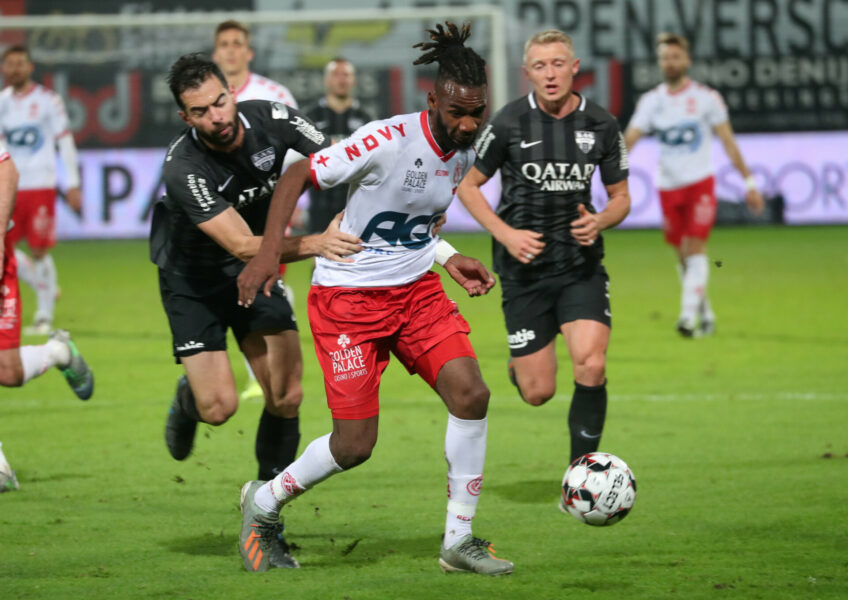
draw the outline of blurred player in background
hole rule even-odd
[[[687,74],[691,63],[687,40],[679,35],[664,33],[657,37],[658,60],[664,81],[641,97],[625,132],[625,141],[630,150],[643,135],[656,133],[660,146],[660,157],[656,183],[660,192],[665,240],[676,248],[682,285],[680,314],[676,329],[686,338],[714,333],[715,317],[707,293],[709,263],[706,252],[706,244],[716,217],[717,204],[711,156],[712,134],[717,135],[731,161],[745,180],[747,205],[756,215],[763,211],[763,199],[735,141],[726,106],[718,92],[689,78]]]
[[[360,107],[353,94],[356,82],[354,66],[344,58],[338,57],[328,63],[324,70],[324,79],[325,95],[317,103],[306,110],[307,115],[323,133],[328,135],[333,143],[348,137],[358,128],[372,120],[371,116]],[[347,186],[339,186],[325,190],[309,189],[309,231],[314,232],[324,231],[335,215],[344,209],[347,199]]]
[[[570,354],[575,385],[568,418],[571,443],[570,460],[598,449],[607,409],[606,354],[610,336],[611,318],[608,277],[602,262],[604,247],[601,232],[619,224],[630,211],[627,155],[616,119],[601,107],[573,90],[573,80],[579,69],[571,38],[559,30],[546,30],[533,35],[524,46],[524,70],[534,88],[529,95],[505,105],[478,137],[476,164],[459,186],[458,195],[473,217],[492,234],[494,267],[501,277],[502,301],[510,350],[509,375],[525,402],[539,407],[555,395],[557,370],[556,337],[561,333]],[[591,178],[598,167],[609,198],[606,208],[597,214],[591,203]],[[495,213],[479,188],[500,169],[503,192]]]
[[[213,59],[221,69],[229,84],[233,86],[236,102],[251,100],[266,100],[280,102],[293,108],[299,108],[296,100],[287,87],[273,80],[251,72],[249,67],[254,55],[250,42],[250,30],[246,24],[235,20],[227,20],[219,24],[215,31]],[[240,396],[241,401],[263,399],[263,391],[248,361],[244,360],[248,376],[248,380]],[[290,287],[285,285],[284,290],[290,303],[294,303],[293,293]],[[284,166],[300,156],[290,152],[288,160],[284,162]],[[279,271],[281,280],[286,270],[286,264],[280,264]],[[323,232],[327,226],[314,232]]]
[[[212,58],[220,67],[229,84],[233,86],[236,101],[255,100],[269,100],[279,102],[294,108],[298,108],[295,98],[284,85],[250,71],[250,63],[255,55],[250,45],[250,32],[247,25],[235,20],[228,20],[219,24],[215,31],[214,50]]]
[[[242,529],[239,546],[245,568],[251,572],[298,565],[278,541],[281,507],[326,478],[365,462],[371,455],[378,433],[380,379],[392,352],[411,373],[417,373],[440,395],[449,411],[444,450],[448,466],[448,505],[439,563],[442,569],[495,575],[513,572],[513,563],[492,556],[490,543],[471,534],[481,488],[486,449],[488,392],[468,337],[469,327],[443,289],[438,275],[430,271],[435,258],[472,296],[486,294],[495,281],[480,261],[460,255],[431,231],[450,204],[457,184],[474,159],[472,144],[486,110],[487,86],[484,60],[464,44],[471,27],[450,24],[429,32],[432,42],[418,44],[425,53],[414,64],[439,63],[434,89],[427,96],[428,110],[371,122],[351,137],[312,155],[309,162],[296,163],[284,174],[270,211],[263,247],[239,277],[239,301],[248,304],[268,299],[256,290],[264,283],[267,294],[279,253],[279,235],[300,193],[310,182],[319,189],[350,183],[349,198],[340,229],[361,236],[364,248],[349,265],[318,259],[308,300],[310,324],[333,419],[333,432],[313,441],[296,461],[271,481],[250,481],[242,489]],[[405,485],[402,465],[397,484]]]
[[[238,308],[236,279],[245,263],[258,249],[269,205],[288,148],[307,155],[327,145],[326,137],[298,112],[278,102],[248,101],[236,104],[231,88],[215,63],[199,55],[185,55],[172,65],[169,76],[170,87],[187,127],[171,142],[163,166],[165,194],[154,206],[150,238],[150,258],[159,268],[160,293],[173,335],[173,355],[184,368],[168,417],[164,437],[174,459],[183,460],[191,453],[198,421],[220,426],[237,410],[238,400],[232,369],[226,352],[226,331],[231,327],[242,352],[257,375],[266,402],[258,427],[255,449],[260,477],[271,478],[294,459],[300,438],[298,412],[302,396],[302,355],[293,312],[280,286],[250,309]],[[332,234],[286,239],[285,260],[309,257],[331,250],[336,239]],[[346,247],[355,249],[355,237],[340,235],[353,242]]]
[[[4,146],[0,141],[0,268],[0,360],[0,387],[18,387],[43,374],[52,367],[60,369],[74,392],[82,401],[90,398],[93,392],[94,378],[67,331],[59,330],[50,333],[49,341],[42,345],[20,346],[21,307],[12,232],[18,226],[12,220],[18,174],[14,164]],[[18,483],[5,458],[0,451],[0,492],[18,489]]]
[[[7,48],[2,56],[2,76],[7,87],[0,93],[0,128],[20,174],[18,195],[13,219],[18,226],[11,232],[13,245],[25,237],[31,253],[31,257],[20,250],[16,250],[19,278],[36,290],[37,305],[32,326],[26,329],[26,333],[45,335],[50,331],[53,322],[55,301],[59,293],[56,268],[49,251],[55,244],[56,159],[57,150],[62,163],[67,183],[66,199],[70,207],[79,213],[81,209],[80,180],[76,150],[62,99],[58,94],[34,82],[31,78],[34,68],[27,47],[17,45]]]

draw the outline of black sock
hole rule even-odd
[[[193,393],[190,385],[186,380],[186,384],[179,387],[178,398],[178,402],[184,414],[194,421],[202,421],[198,411]]]
[[[268,480],[272,479],[295,460],[300,438],[299,417],[287,418],[274,416],[266,410],[263,410],[256,436],[255,452],[259,465],[258,479],[263,480]]]
[[[571,438],[571,461],[586,453],[597,451],[603,429],[607,405],[606,382],[599,386],[585,386],[575,382],[575,389],[569,414],[569,426]]]

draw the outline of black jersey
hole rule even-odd
[[[598,105],[581,96],[578,109],[559,120],[539,109],[532,93],[508,104],[495,115],[482,131],[476,143],[477,157],[475,167],[489,178],[500,168],[502,185],[502,196],[496,211],[500,218],[514,228],[531,230],[542,233],[546,247],[529,265],[522,264],[511,256],[503,245],[493,239],[493,258],[495,271],[503,278],[525,280],[591,267],[603,258],[603,241],[600,235],[591,247],[580,246],[570,233],[570,223],[579,218],[578,205],[583,203],[590,212],[596,212],[591,203],[591,177],[596,168],[600,167],[601,179],[606,186],[628,178],[628,164],[626,148],[617,122],[613,116]]]
[[[170,143],[163,167],[162,176],[165,186],[165,194],[154,207],[150,238],[150,258],[164,271],[195,279],[221,280],[237,276],[245,264],[200,230],[197,225],[214,217],[230,207],[235,208],[256,236],[263,234],[272,193],[282,169],[284,155],[291,148],[306,156],[329,145],[329,140],[301,113],[280,103],[262,100],[239,102],[237,116],[244,131],[244,142],[237,150],[225,153],[212,151],[199,140],[193,127],[186,129]]]
[[[354,102],[348,109],[341,113],[337,113],[328,106],[326,99],[322,97],[318,102],[306,110],[306,114],[315,124],[317,128],[330,137],[333,143],[347,138],[360,127],[372,120],[371,116],[360,107],[358,102]],[[344,209],[346,203],[348,190],[348,186],[338,186],[323,190],[310,189],[310,231],[315,232],[323,231],[336,213]]]

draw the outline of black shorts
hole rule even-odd
[[[611,319],[609,295],[609,279],[603,266],[599,265],[587,276],[576,280],[573,274],[556,275],[535,281],[502,280],[502,307],[505,319],[511,356],[524,356],[542,349],[556,337],[562,324],[580,319],[594,320],[611,327]]]
[[[201,280],[195,280],[159,270],[159,281],[162,300],[172,333],[173,353],[178,363],[180,358],[208,351],[226,350],[226,332],[231,327],[236,340],[240,342],[249,334],[255,332],[273,333],[285,330],[297,330],[293,310],[284,295],[281,282],[274,286],[270,298],[261,293],[257,294],[255,301],[248,309],[237,305],[238,291],[236,279],[219,284]]]

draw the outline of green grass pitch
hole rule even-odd
[[[718,316],[716,337],[684,341],[673,331],[678,305],[678,282],[671,253],[655,230],[611,232],[606,236],[614,325],[608,363],[610,403],[601,449],[623,457],[635,471],[639,491],[632,515],[612,528],[592,528],[556,511],[559,484],[568,459],[567,409],[572,387],[570,366],[561,340],[558,396],[540,409],[522,404],[505,376],[507,350],[497,288],[485,299],[462,298],[456,284],[444,282],[473,327],[472,339],[492,394],[485,481],[474,529],[494,543],[499,555],[515,561],[515,574],[501,578],[441,574],[436,563],[446,504],[443,447],[446,410],[427,386],[393,362],[383,380],[380,440],[370,462],[326,481],[285,509],[288,535],[304,568],[259,574],[244,573],[237,550],[239,487],[255,476],[254,437],[261,404],[248,403],[223,427],[200,426],[194,454],[182,464],[170,459],[163,442],[164,420],[180,370],[170,358],[170,337],[158,295],[156,275],[143,241],[63,243],[54,252],[63,291],[56,323],[70,329],[96,373],[96,394],[87,404],[77,401],[56,371],[21,388],[0,390],[0,442],[20,481],[21,491],[0,495],[0,598],[193,598],[376,599],[437,598],[848,598],[848,227],[717,229],[711,241],[711,296]],[[305,363],[301,451],[310,440],[329,431],[330,420],[305,316],[309,264],[292,265],[288,279],[296,291]],[[448,235],[454,246],[489,263],[489,239],[481,235]],[[31,317],[33,295],[24,290],[25,322]],[[238,379],[245,378],[241,360],[233,360]]]

